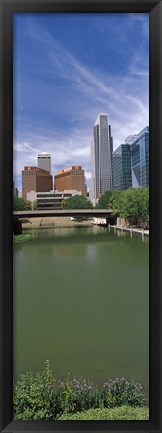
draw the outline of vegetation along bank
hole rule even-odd
[[[35,375],[31,371],[20,376],[20,380],[14,385],[14,419],[23,420],[57,419],[64,420],[96,419],[100,420],[105,419],[149,419],[149,412],[148,403],[144,395],[141,384],[135,383],[132,381],[128,381],[124,378],[117,378],[114,380],[107,380],[100,389],[85,379],[81,379],[71,378],[69,374],[65,380],[55,381],[48,359],[43,370]]]

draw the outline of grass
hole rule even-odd
[[[64,414],[58,419],[61,420],[149,420],[149,408],[147,407],[138,407],[122,406],[117,408],[109,409],[104,408],[102,409],[90,409],[86,411],[74,413],[75,414]]]
[[[18,243],[27,241],[31,239],[32,235],[30,234],[22,234],[20,235],[13,235],[13,243],[16,244]]]

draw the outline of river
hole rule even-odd
[[[56,378],[65,378],[69,371],[72,377],[84,377],[98,385],[102,384],[110,378],[123,377],[142,383],[146,395],[148,395],[149,385],[149,245],[148,238],[143,239],[135,235],[131,238],[129,234],[97,227],[80,228],[69,228],[35,229],[31,231],[32,235],[31,240],[14,246],[14,277],[13,281],[14,343],[14,380],[18,380],[21,372],[42,370],[46,359],[50,360],[51,367]]]

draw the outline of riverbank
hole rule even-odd
[[[67,217],[52,217],[48,218],[30,218],[24,221],[22,219],[22,229],[25,230],[30,230],[34,228],[38,228],[39,229],[60,227],[64,228],[77,227],[90,227],[93,225],[102,226],[106,226],[103,221],[102,219],[98,219],[98,224],[97,222],[90,219],[78,221],[72,220]],[[114,229],[114,231],[119,230],[122,232],[129,232],[131,236],[133,233],[143,236],[141,237],[145,236],[149,237],[149,230],[146,230],[138,228],[130,228],[125,226],[117,225],[109,225],[110,228]]]
[[[132,235],[133,233],[143,236],[141,237],[145,236],[149,237],[149,230],[145,230],[141,228],[131,228],[122,226],[114,225],[112,226],[110,225],[111,228],[114,228],[114,231],[119,230],[122,232],[128,232]]]
[[[79,221],[71,220],[67,217],[51,217],[49,218],[31,218],[24,221],[22,219],[22,229],[25,230],[31,229],[34,228],[40,228],[38,229],[45,228],[50,228],[61,227],[63,228],[68,227],[66,228],[75,227],[79,227],[81,226],[86,227],[90,227],[92,222],[92,220],[87,220]]]
[[[13,386],[14,415],[14,419],[30,420],[51,419],[61,420],[68,419],[104,419],[148,419],[149,413],[149,408],[148,403],[143,393],[141,384],[132,381],[128,382],[124,377],[106,381],[103,385],[99,388],[88,380],[84,379],[71,378],[69,373],[65,380],[56,380],[53,376],[49,361],[46,359],[43,371],[36,374],[28,372],[20,376],[20,380]]]
[[[123,406],[121,406],[116,408],[110,409],[105,408],[101,409],[90,409],[86,411],[78,412],[74,414],[65,414],[60,417],[59,420],[96,420],[100,421],[107,420],[123,420],[127,421],[132,420],[149,420],[149,408],[147,407],[131,407],[127,405]]]

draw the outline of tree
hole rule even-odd
[[[61,207],[62,209],[66,209],[67,199],[63,199],[61,203]]]
[[[111,197],[113,192],[110,190],[102,194],[102,196],[100,197],[96,206],[96,208],[101,209],[105,209],[110,208],[110,203]]]
[[[33,202],[33,209],[36,210],[38,209],[38,202],[39,201],[35,200]]]
[[[17,196],[13,196],[13,209],[14,211],[29,210],[31,209],[31,202],[28,200],[24,200],[26,199]]]
[[[121,217],[125,218],[129,223],[131,225],[135,225],[141,227],[145,227],[148,225],[149,217],[149,189],[144,187],[140,187],[138,188],[130,188],[126,190],[122,191],[113,191],[110,201],[110,207],[112,210],[113,214],[117,214]]]
[[[122,191],[118,190],[114,190],[112,193],[110,200],[110,207],[112,211],[112,212],[115,216],[117,213],[120,217],[121,216],[122,208]]]
[[[148,188],[142,187],[144,188],[139,188],[140,196],[140,216],[139,214],[140,221],[140,225],[141,225],[145,227],[149,226],[148,225],[149,219],[149,188]]]
[[[81,195],[78,195],[71,197],[65,200],[63,200],[62,204],[62,208],[65,209],[92,209],[93,207],[93,206],[90,200],[88,200],[85,196]]]
[[[122,205],[121,216],[128,220],[130,224],[135,225],[140,227],[144,227],[146,226],[148,222],[149,212],[149,192],[148,188],[140,187],[142,188],[130,188],[124,191],[123,190]]]
[[[25,200],[24,206],[24,210],[31,210],[32,206],[32,205],[31,201],[27,200]]]

